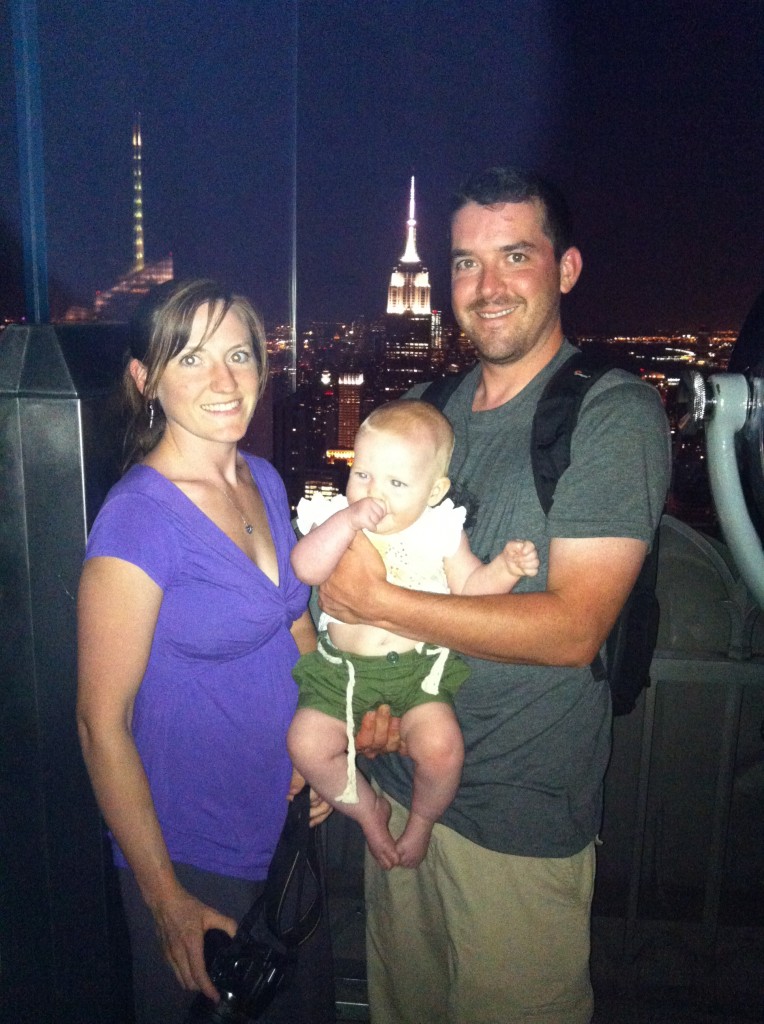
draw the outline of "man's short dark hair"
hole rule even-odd
[[[542,229],[552,243],[557,261],[572,244],[572,220],[566,200],[560,190],[553,184],[536,173],[509,166],[491,168],[468,178],[459,188],[453,196],[451,209],[452,217],[463,207],[471,202],[484,206],[506,203],[538,202],[542,209]]]

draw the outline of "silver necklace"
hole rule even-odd
[[[213,484],[223,495],[235,510],[241,519],[242,523],[247,534],[250,535],[253,533],[253,525],[246,519],[239,506],[230,496],[227,491],[217,485]]]

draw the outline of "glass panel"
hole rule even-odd
[[[292,181],[292,12],[290,6],[249,0],[218,5],[172,0],[155,5],[126,2],[61,4],[56,0],[38,0],[52,309],[55,316],[63,316],[75,306],[92,309],[96,294],[110,288],[139,261],[136,221],[140,213],[146,266],[171,257],[176,277],[211,275],[250,296],[268,320],[287,318],[290,294]],[[134,126],[140,116],[141,204],[136,203],[137,163]]]
[[[23,257],[21,243],[21,231],[16,113],[16,99],[12,34],[9,4],[0,4],[0,291],[0,326],[6,321],[20,318],[24,312]]]

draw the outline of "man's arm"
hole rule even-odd
[[[546,592],[475,596],[428,594],[399,588],[387,583],[379,557],[364,536],[356,538],[330,578],[320,587],[320,606],[341,621],[376,625],[412,639],[436,643],[475,657],[502,662],[582,667],[591,663],[610,631],[636,579],[648,548],[644,542],[628,538],[552,539]]]
[[[663,505],[670,474],[669,431],[660,398],[653,388],[630,378],[605,389],[583,405],[571,447],[571,464],[558,485],[550,521],[553,534],[548,557],[547,589],[541,592],[487,596],[431,595],[385,586],[381,563],[364,537],[357,538],[321,590],[320,599],[327,612],[344,621],[372,623],[402,635],[445,645],[455,650],[489,660],[532,664],[581,667],[590,664],[610,631],[634,583],[647,550],[646,542],[628,536],[647,537],[656,526]],[[581,526],[582,512],[587,525],[609,523],[610,537],[575,537]]]

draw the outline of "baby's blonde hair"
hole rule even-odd
[[[384,404],[373,411],[360,425],[357,436],[368,430],[391,433],[401,438],[422,442],[429,441],[433,451],[434,468],[439,476],[446,476],[454,446],[454,435],[452,427],[444,415],[428,402],[415,399],[399,399]]]

